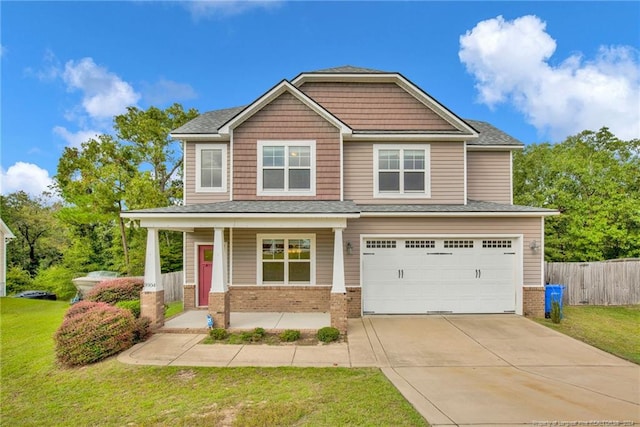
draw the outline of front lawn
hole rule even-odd
[[[139,426],[170,425],[209,426],[213,425],[262,426],[310,425],[318,426],[353,425],[371,425],[418,426],[427,424],[377,369],[317,368],[235,368],[157,367],[123,365],[114,358],[97,364],[75,369],[63,369],[56,366],[52,336],[61,322],[69,303],[61,302],[0,298],[1,364],[0,371],[1,425],[74,425]]]
[[[640,365],[640,304],[631,306],[567,306],[563,308],[564,317],[559,325],[552,323],[550,319],[537,319],[539,323],[625,359]]]

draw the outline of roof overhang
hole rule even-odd
[[[196,134],[181,134],[174,133],[170,134],[172,138],[183,141],[204,141],[219,140],[223,141],[228,140],[228,135],[224,135],[208,133]]]
[[[234,129],[281,95],[288,92],[339,130],[344,135],[348,135],[352,133],[351,128],[332,114],[327,110],[286,80],[283,80],[247,107],[224,124],[218,129],[218,133],[224,135],[228,135],[232,129]]]
[[[359,215],[362,217],[401,217],[405,218],[414,217],[464,217],[468,218],[505,217],[529,217],[536,218],[559,215],[561,213],[557,211],[541,212],[543,211],[517,212],[513,211],[495,212],[480,212],[476,211],[458,212],[384,212],[363,212]]]
[[[4,236],[5,240],[12,239],[16,238],[16,237],[4,222],[4,221],[0,219],[0,230]]]
[[[519,150],[523,150],[525,146],[507,145],[494,145],[488,146],[480,145],[466,144],[467,151],[496,151]]]
[[[121,213],[121,217],[140,221],[140,226],[147,228],[155,228],[185,231],[192,231],[197,228],[212,228],[216,227],[229,228],[346,228],[347,219],[358,218],[359,214],[355,213],[347,214],[264,214],[212,213],[182,214],[178,215],[165,213],[147,214],[130,212]]]

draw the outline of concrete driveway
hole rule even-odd
[[[373,353],[377,364],[400,391],[433,426],[530,425],[544,426],[567,425],[634,425],[640,422],[640,366],[625,361],[516,315],[446,315],[442,316],[370,316],[349,321],[349,345],[352,358],[357,351],[364,355]]]

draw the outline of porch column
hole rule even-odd
[[[212,271],[212,279],[209,297],[209,310],[214,322],[214,327],[223,328],[228,328],[230,325],[230,297],[226,282],[225,273],[226,269],[224,261],[224,228],[214,228],[213,260]]]
[[[337,328],[342,333],[347,333],[347,299],[344,272],[343,228],[334,228],[334,235],[333,271],[333,278],[330,299],[330,306],[331,326]]]
[[[164,325],[164,293],[161,274],[158,228],[147,228],[147,240],[145,261],[144,286],[141,295],[141,316],[148,317],[151,321],[151,328],[157,328]]]

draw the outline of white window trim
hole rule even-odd
[[[196,154],[195,179],[195,191],[198,193],[222,193],[227,191],[227,176],[228,172],[227,153],[227,144],[221,144],[201,143],[195,145]],[[202,150],[217,149],[222,150],[222,182],[220,187],[203,187],[201,184],[201,172]]]
[[[257,143],[257,196],[284,196],[288,197],[309,196],[316,196],[316,140],[258,140]],[[285,146],[287,154],[289,146],[304,146],[310,148],[310,190],[290,190],[286,189],[282,190],[275,190],[271,189],[267,190],[263,190],[263,146]],[[285,156],[285,183],[288,183],[288,155]]]
[[[414,199],[427,198],[431,198],[430,152],[430,144],[374,144],[373,147],[373,180],[374,184],[373,189],[373,198],[409,198]],[[401,150],[402,153],[405,150],[425,150],[425,188],[424,193],[414,192],[379,192],[379,150]],[[400,159],[401,165],[400,174],[404,171],[402,165],[404,160],[402,154]],[[400,178],[401,186],[403,177],[401,174]]]
[[[257,284],[267,286],[308,286],[315,285],[316,281],[316,234],[257,234],[256,239],[257,263],[256,267],[257,277]],[[263,283],[262,270],[263,259],[262,258],[262,239],[285,239],[285,246],[287,246],[286,241],[290,239],[310,239],[310,282],[297,282],[289,283],[288,280],[288,256],[285,260],[285,281],[281,283],[279,282],[273,282]]]

